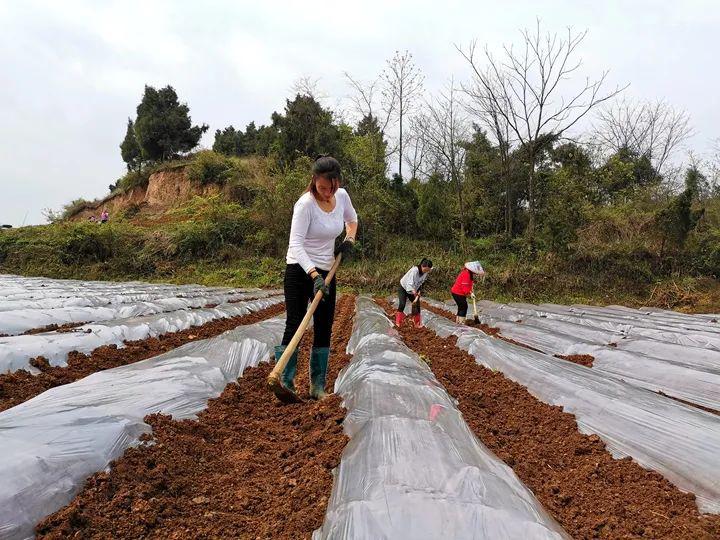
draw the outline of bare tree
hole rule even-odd
[[[720,196],[720,138],[713,140],[713,145],[710,151],[710,155],[708,159],[706,168],[707,172],[708,188],[709,195],[713,197]]]
[[[469,98],[466,104],[466,108],[480,126],[485,127],[498,148],[500,159],[500,171],[505,193],[504,227],[506,236],[512,236],[514,216],[514,205],[513,188],[510,170],[510,152],[516,142],[508,121],[509,113],[509,104],[502,99],[496,100],[488,99],[488,95],[484,88],[471,84],[462,86],[464,92]],[[495,95],[501,94],[496,90]]]
[[[426,114],[417,122],[421,129],[421,133],[433,164],[451,180],[456,192],[460,217],[460,227],[461,249],[465,248],[466,213],[464,197],[464,168],[466,153],[466,146],[470,133],[470,126],[464,111],[464,106],[459,100],[459,91],[452,78],[446,88],[425,105]]]
[[[346,71],[344,75],[353,91],[349,98],[356,114],[361,117],[372,117],[376,119],[383,135],[390,124],[397,102],[396,96],[380,88],[380,81],[379,77],[370,82],[363,82],[354,78]]]
[[[685,111],[676,109],[663,102],[641,102],[625,100],[600,110],[595,128],[595,139],[604,151],[614,153],[624,149],[630,150],[640,156],[646,156],[657,171],[662,173],[669,159],[675,150],[693,134],[689,116]]]
[[[399,153],[399,174],[402,178],[403,150],[403,127],[406,116],[411,113],[423,89],[424,77],[412,60],[412,55],[407,51],[401,53],[396,51],[395,56],[387,61],[387,65],[381,76],[384,83],[385,99],[396,103],[395,113],[399,123],[399,135],[398,139]]]
[[[353,77],[345,71],[344,75],[353,91],[349,98],[353,112],[361,119],[366,118],[371,118],[376,120],[382,136],[388,143],[384,157],[386,159],[394,154],[398,148],[397,144],[386,139],[386,133],[393,120],[397,104],[397,98],[391,89],[382,87],[380,76],[371,82],[363,82]]]
[[[420,178],[424,171],[424,166],[428,156],[428,144],[426,138],[423,133],[425,123],[428,121],[426,116],[419,115],[412,118],[409,123],[409,134],[407,137],[407,149],[405,159],[406,164],[410,167],[410,179],[416,178]]]
[[[320,103],[329,97],[326,93],[321,90],[319,86],[320,78],[315,78],[308,75],[304,75],[295,80],[295,81],[291,87],[293,93],[311,97]]]
[[[582,64],[581,60],[575,60],[578,48],[586,36],[586,32],[575,34],[569,28],[566,37],[560,37],[556,34],[542,34],[539,20],[533,33],[525,29],[521,32],[523,45],[521,51],[516,51],[512,46],[503,48],[502,59],[496,59],[486,47],[483,55],[488,67],[481,65],[476,49],[476,43],[472,43],[467,51],[457,48],[470,65],[473,73],[473,84],[476,92],[495,104],[494,108],[507,124],[514,136],[527,151],[529,158],[528,189],[529,218],[528,233],[533,235],[535,223],[535,172],[537,161],[543,150],[541,142],[560,137],[574,126],[596,106],[612,98],[625,88],[619,88],[603,93],[607,70],[595,81],[586,77],[584,83],[575,88],[568,87],[568,80],[576,75]]]

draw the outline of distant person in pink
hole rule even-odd
[[[103,209],[103,210],[100,217],[100,221],[101,223],[105,223],[108,221],[109,217],[109,215],[106,209]]]

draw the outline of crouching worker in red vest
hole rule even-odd
[[[409,299],[411,303],[411,314],[413,323],[416,328],[422,326],[420,310],[420,292],[433,266],[432,261],[424,257],[419,264],[410,268],[400,281],[400,285],[398,289],[398,309],[395,319],[395,323],[397,327],[401,326],[405,318],[404,312],[407,300]]]
[[[480,276],[484,275],[484,271],[479,261],[473,261],[471,262],[466,262],[463,269],[459,274],[453,286],[450,291],[454,300],[458,306],[456,318],[456,323],[464,324],[466,318],[468,307],[467,297],[475,298],[473,290],[474,280],[474,276],[478,275]]]

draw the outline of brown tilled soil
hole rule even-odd
[[[45,358],[41,357],[31,360],[31,365],[41,370],[41,374],[33,375],[23,369],[12,373],[0,374],[0,412],[29,399],[51,388],[76,381],[98,371],[136,362],[161,354],[186,343],[216,336],[239,325],[253,323],[284,312],[284,304],[278,304],[265,309],[242,316],[216,320],[178,332],[165,334],[155,337],[142,340],[126,342],[125,347],[119,348],[115,345],[102,346],[92,351],[89,355],[75,351],[69,353],[66,367],[51,367]]]
[[[612,457],[599,437],[580,433],[573,415],[563,413],[561,408],[548,405],[533,397],[526,388],[505,378],[502,374],[482,367],[468,354],[455,346],[456,337],[442,339],[426,328],[416,329],[404,326],[400,331],[406,343],[415,351],[427,357],[434,373],[450,394],[459,400],[459,407],[467,423],[483,443],[512,468],[521,480],[532,490],[543,505],[574,538],[634,538],[703,539],[720,538],[720,516],[699,515],[693,495],[683,493],[658,473],[644,469],[629,458],[617,460]],[[390,314],[392,310],[387,302],[377,300]]]
[[[473,320],[473,316],[466,319],[466,325],[477,328],[489,335],[497,338],[509,343],[523,347],[536,352],[543,352],[530,346],[507,337],[503,336],[499,328],[490,326],[484,323],[477,323]],[[423,303],[423,306],[430,311],[436,314],[450,319],[454,321],[456,316],[449,311]]]
[[[68,323],[60,325],[56,324],[52,324],[42,327],[31,329],[24,332],[23,335],[32,335],[41,333],[54,331],[61,332],[68,332],[73,330],[78,327],[89,323],[87,322],[78,322],[76,323]]]
[[[174,421],[167,416],[153,415],[146,419],[153,427],[153,445],[129,449],[123,457],[112,464],[109,472],[95,474],[71,504],[47,518],[37,526],[37,537],[46,539],[115,538],[172,539],[200,538],[283,539],[308,538],[322,523],[333,482],[331,471],[338,463],[346,441],[341,425],[344,416],[339,397],[333,396],[321,402],[307,401],[299,404],[281,405],[267,388],[266,381],[271,365],[263,362],[260,367],[247,369],[236,385],[229,385],[218,399],[212,400],[196,421]],[[338,299],[328,377],[328,389],[349,358],[344,352],[351,331],[354,297],[344,296]],[[296,385],[302,395],[307,395],[307,364],[310,336],[305,336]]]
[[[591,368],[593,366],[594,358],[592,355],[582,354],[578,354],[574,355],[553,355],[557,358],[569,361],[587,367]]]

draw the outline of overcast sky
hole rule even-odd
[[[711,140],[720,137],[720,71],[718,67],[720,4],[717,0],[673,1],[446,1],[285,2],[267,1],[52,1],[0,0],[0,222],[14,225],[43,223],[42,208],[58,208],[72,199],[101,197],[124,170],[118,147],[125,133],[127,116],[133,117],[145,84],[159,86],[172,85],[190,107],[193,123],[207,123],[211,127],[201,143],[211,147],[214,131],[229,124],[242,127],[251,121],[267,123],[273,110],[281,110],[295,80],[303,76],[320,77],[319,86],[329,97],[328,106],[349,93],[342,74],[345,70],[362,79],[373,78],[397,49],[409,49],[426,77],[427,88],[437,88],[453,74],[458,81],[468,77],[468,70],[453,44],[465,45],[474,39],[493,48],[518,40],[518,29],[534,25],[538,16],[547,30],[562,32],[566,26],[589,33],[581,48],[584,72],[594,76],[609,68],[608,85],[631,83],[626,96],[641,99],[662,99],[690,113],[696,133],[690,144],[701,153],[709,149]]]

